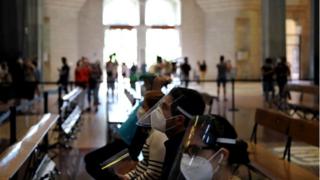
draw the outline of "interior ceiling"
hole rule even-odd
[[[196,1],[198,4],[203,10],[203,11],[207,13],[212,12],[223,11],[241,9],[245,8],[248,9],[259,9],[262,0],[196,0]],[[284,0],[288,6],[293,5],[298,6],[305,5],[310,1],[306,0]]]
[[[52,6],[64,7],[67,8],[79,10],[84,4],[87,0],[46,0],[45,3],[46,4]]]
[[[196,0],[196,1],[201,8],[203,9],[203,11],[207,13],[221,11],[233,10],[243,8],[258,8],[260,4],[260,0]]]

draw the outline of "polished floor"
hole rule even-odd
[[[87,152],[105,145],[112,134],[112,132],[116,127],[111,127],[109,122],[121,122],[125,120],[127,115],[130,111],[131,106],[127,98],[123,92],[125,87],[130,85],[126,82],[121,82],[117,84],[113,97],[110,89],[108,94],[106,84],[102,83],[99,92],[100,104],[97,112],[92,111],[84,113],[81,120],[81,130],[78,134],[77,139],[74,141],[72,150],[57,150],[58,155],[54,160],[56,161],[58,168],[62,173],[59,179],[91,179],[84,169],[83,157]],[[231,111],[232,106],[231,89],[231,85],[227,84],[227,101],[223,101],[221,97],[219,102],[215,101],[213,107],[212,112],[224,116],[233,124],[237,131],[240,139],[249,140],[254,123],[254,116],[256,107],[268,107],[263,101],[261,86],[260,82],[239,82],[235,84],[235,107],[238,111]],[[314,147],[308,146],[299,142],[295,142],[292,151],[292,162],[304,167],[305,168],[318,175],[319,167],[319,149]],[[276,154],[282,155],[285,139],[286,138],[274,132],[261,128],[258,132],[258,142],[264,143]],[[27,130],[32,124],[36,123],[40,116],[22,116],[18,118],[18,139],[24,135]],[[212,95],[217,95],[216,84],[208,82],[199,84],[195,83],[190,83],[189,88],[195,89],[201,92],[206,92]],[[49,100],[49,108],[50,112],[57,112],[57,94],[51,94]],[[8,123],[5,123],[0,126],[0,140],[8,139]],[[41,113],[42,109],[33,108],[32,110]],[[178,82],[169,86],[169,89],[179,84]],[[264,178],[256,175],[256,179],[262,179]]]

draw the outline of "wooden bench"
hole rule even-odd
[[[320,178],[305,169],[304,169],[285,160],[279,158],[266,149],[266,147],[251,143],[250,145],[249,143],[249,149],[250,166],[266,176],[267,177],[271,179],[295,180],[315,180]]]
[[[22,140],[9,147],[9,148],[0,155],[0,180],[5,180],[13,178],[18,171],[21,167],[30,157],[43,139],[44,137],[57,121],[58,117],[57,115],[49,114],[45,114],[39,122],[35,125],[30,128],[30,129],[22,139]]]
[[[282,159],[276,156],[264,146],[260,144],[257,144],[257,131],[258,125],[264,126],[266,128],[271,129],[286,136],[289,140],[289,129],[291,125],[292,118],[282,113],[271,110],[262,109],[258,108],[255,115],[255,123],[252,134],[251,139],[252,143],[248,143],[249,147],[248,149],[249,153],[250,163],[248,167],[252,170],[257,171],[261,173],[267,177],[273,179],[309,179],[318,179],[318,177],[310,172],[304,169],[285,160],[286,155],[290,148],[291,143],[285,143],[285,149]]]
[[[60,173],[59,172],[56,168],[55,162],[51,160],[48,156],[49,155],[45,155],[40,163],[39,167],[36,171],[32,179],[34,180],[49,179],[55,179],[55,176]]]
[[[289,130],[288,148],[286,152],[285,152],[287,156],[288,161],[292,160],[291,159],[291,142],[294,140],[301,141],[310,145],[314,146],[319,147],[319,124],[320,123],[311,121],[298,119],[291,119]]]
[[[212,113],[212,109],[214,102],[214,101],[218,101],[218,97],[217,96],[213,96],[207,93],[201,93],[203,99],[205,103],[208,108],[208,112],[206,113],[210,114]]]
[[[82,89],[78,87],[74,89],[70,92],[62,97],[62,100],[65,101],[71,102],[76,100],[77,97],[82,93]]]
[[[289,84],[285,86],[285,90],[286,94],[299,93],[300,97],[298,98],[300,99],[295,101],[287,98],[284,102],[282,106],[285,106],[281,109],[283,109],[286,111],[291,115],[297,114],[300,118],[308,119],[306,115],[310,114],[312,115],[311,119],[315,119],[319,120],[319,102],[318,104],[319,98],[319,86],[311,85],[293,84]],[[305,97],[307,95],[312,96],[312,100],[307,101]],[[302,115],[300,115],[299,111],[300,113],[301,111]]]
[[[81,115],[81,110],[77,105],[75,109],[74,107],[74,109],[68,116],[64,121],[61,126],[63,131],[64,131],[65,134],[71,134],[73,128],[79,119]]]
[[[81,117],[82,111],[78,105],[77,106],[77,101],[80,94],[85,92],[80,88],[75,88],[70,92],[62,97],[62,103],[60,103],[60,107],[59,108],[60,112],[59,127],[60,125],[59,140],[54,146],[59,145],[65,148],[72,148],[69,144],[72,139],[75,139],[75,134],[80,117]]]
[[[48,113],[44,115],[43,116],[39,122],[31,127],[25,135],[21,141],[25,142],[29,142],[35,144],[39,144],[40,142],[48,132],[55,124],[57,121],[59,117],[58,115],[54,115],[50,113]]]

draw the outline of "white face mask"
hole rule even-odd
[[[161,108],[159,107],[158,107],[152,111],[151,114],[151,126],[152,128],[160,131],[164,133],[165,133],[166,129],[166,125],[165,116],[164,116]]]
[[[224,155],[222,154],[221,154],[216,166],[214,168],[210,161],[214,158],[219,154],[220,154],[218,150],[211,158],[207,159],[204,158],[200,156],[194,156],[190,157],[188,154],[184,153],[181,160],[180,167],[181,171],[186,179],[189,180],[209,180],[217,173],[220,168],[220,165],[223,160]]]

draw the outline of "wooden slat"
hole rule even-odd
[[[249,145],[248,151],[249,151],[250,164],[260,172],[266,176],[272,179],[295,180],[315,180],[320,178],[316,176],[316,175],[304,169],[285,160],[282,160],[281,158],[274,155],[265,148],[264,146],[256,144],[248,143]]]
[[[74,89],[70,92],[68,94],[64,95],[62,99],[65,101],[69,101],[70,102],[74,100],[82,91],[82,89],[78,87]]]
[[[293,140],[299,140],[307,143],[311,145],[318,146],[319,148],[319,126],[318,122],[309,121],[305,120],[297,119],[292,119],[290,125],[289,132],[289,136],[293,138]]]
[[[283,113],[276,111],[267,109],[257,108],[255,116],[255,122],[263,126],[278,132],[283,134],[287,134],[288,132],[289,125],[291,118]]]
[[[32,126],[25,136],[22,139],[22,140],[15,144],[9,147],[6,151],[1,154],[0,159],[0,180],[4,179],[8,179],[12,177],[29,157],[52,126],[54,125],[58,118],[58,117],[59,116],[48,113],[49,114],[45,114],[42,118],[36,125]]]
[[[67,134],[69,134],[79,118],[80,118],[81,114],[81,111],[79,107],[77,105],[76,107],[64,122],[63,121],[62,127],[63,131]]]
[[[314,95],[317,96],[319,96],[319,86],[311,85],[295,84],[287,84],[286,86],[286,90],[293,91],[301,92]]]
[[[26,134],[21,141],[25,142],[29,142],[35,145],[38,145],[46,134],[47,134],[49,130],[57,121],[59,116],[58,115],[54,115],[50,113],[46,113],[48,114],[43,115],[42,119],[36,124],[32,126]]]
[[[33,151],[35,147],[33,143],[21,141],[9,147],[6,151],[1,154],[0,159],[0,180],[7,180],[11,178],[19,169],[28,158]]]

